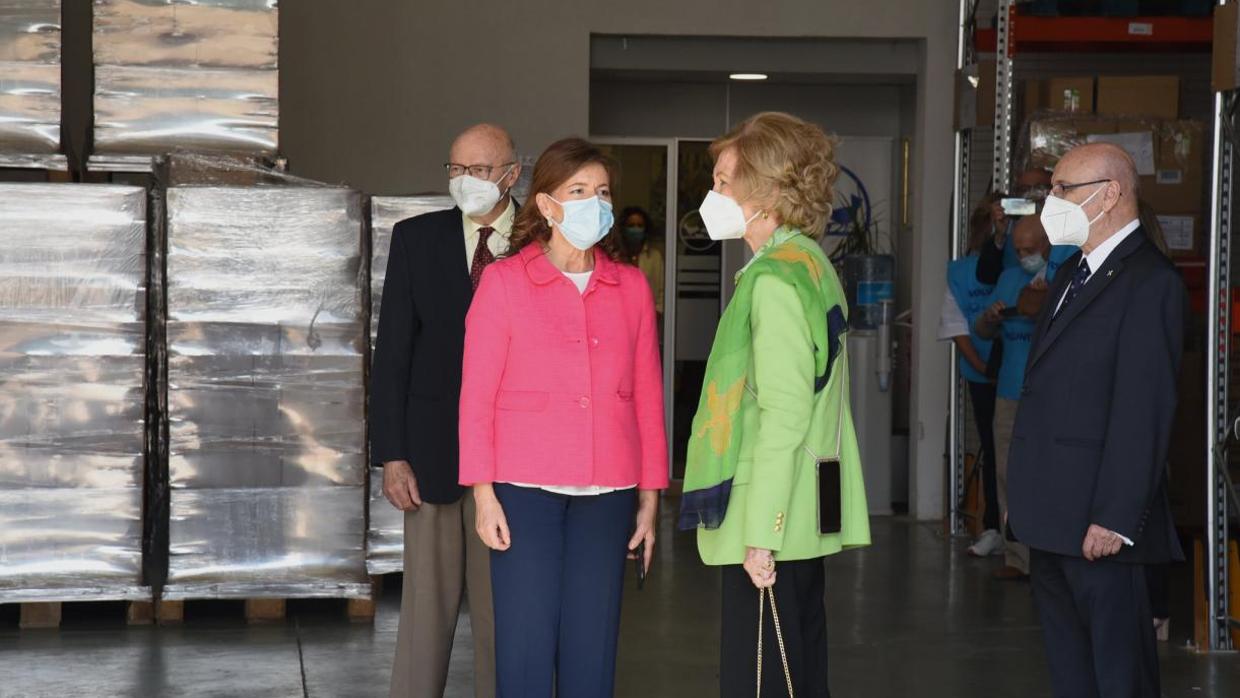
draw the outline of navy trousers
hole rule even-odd
[[[1041,622],[1054,695],[1058,698],[1157,698],[1160,694],[1158,657],[1144,565],[1115,562],[1104,559],[1094,562],[1037,550],[1031,550],[1031,579],[1034,597]]]
[[[496,639],[497,697],[502,698],[551,698],[552,694],[569,698],[610,698],[614,694],[616,654],[627,546],[635,524],[636,492],[631,490],[596,496],[573,497],[498,483],[495,487],[510,529],[512,544],[507,552],[492,551],[491,567]]]

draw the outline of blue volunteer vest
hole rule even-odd
[[[971,255],[948,263],[947,284],[969,327],[969,336],[982,361],[988,361],[993,342],[982,338],[975,333],[975,321],[986,310],[988,301],[993,291],[993,286],[980,283],[976,277],[978,261],[978,255]],[[987,377],[973,368],[961,355],[958,360],[961,375],[970,382],[983,383],[987,382]]]

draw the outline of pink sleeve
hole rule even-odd
[[[479,483],[492,483],[495,477],[494,423],[496,398],[506,363],[510,336],[506,293],[501,271],[494,264],[485,270],[467,315],[459,412],[460,484],[467,486]]]
[[[646,490],[667,489],[669,480],[667,446],[664,419],[664,397],[662,379],[662,365],[658,343],[657,318],[650,288],[644,277],[638,272],[633,275],[636,281],[631,284],[639,298],[639,327],[635,352],[634,377],[634,395],[641,446],[642,458],[639,489]]]

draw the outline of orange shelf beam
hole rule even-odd
[[[1213,19],[1209,17],[1034,17],[1017,15],[1012,22],[1013,43],[1016,53],[1058,51],[1083,52],[1149,50],[1210,51],[1213,38]],[[979,53],[994,53],[996,48],[996,31],[992,29],[979,29],[975,35],[975,46]]]

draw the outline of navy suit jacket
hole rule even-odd
[[[410,462],[424,501],[433,504],[451,504],[459,500],[464,492],[459,483],[458,403],[461,385],[465,317],[474,294],[467,266],[462,211],[455,208],[402,220],[394,226],[372,365],[370,407],[371,461],[377,464],[400,459]]]
[[[1183,343],[1186,290],[1174,265],[1137,229],[1124,240],[1056,318],[1054,314],[1080,263],[1080,252],[1065,263],[1051,287],[1035,331],[1009,453],[1008,482],[1009,524],[1015,537],[1035,549],[1079,558],[1089,524],[1097,524],[1134,540],[1110,560],[1135,563],[1158,563],[1183,559],[1168,500],[1166,460],[1178,394],[1177,383]]]

